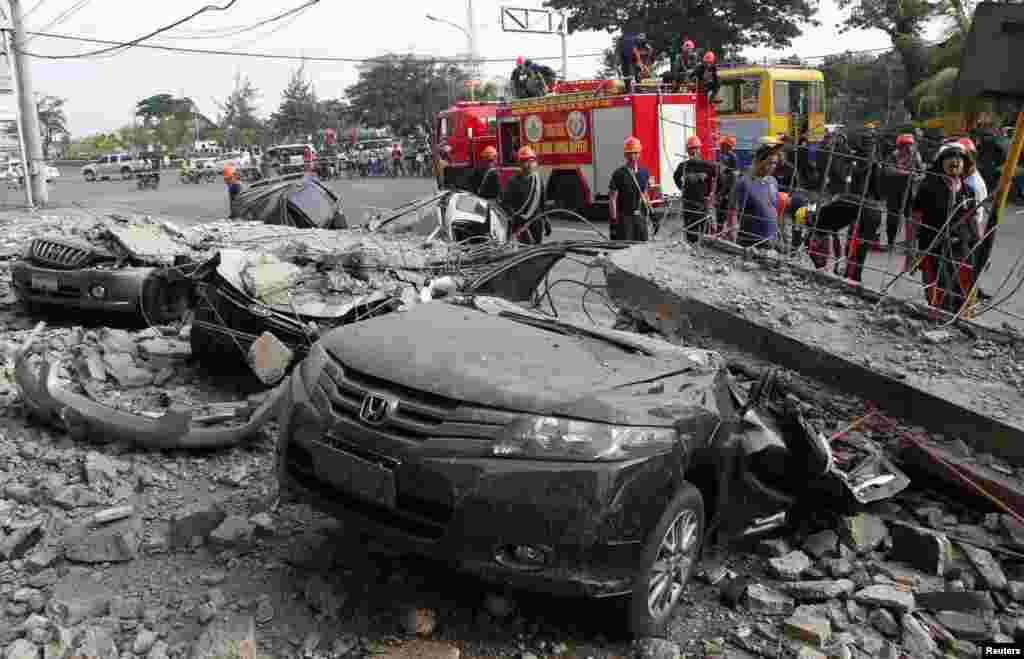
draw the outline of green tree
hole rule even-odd
[[[661,56],[672,53],[683,39],[691,39],[701,48],[711,49],[720,55],[731,57],[747,46],[766,46],[780,48],[791,45],[792,39],[801,35],[803,25],[818,25],[814,17],[818,4],[813,0],[734,0],[724,3],[717,0],[690,0],[682,1],[652,0],[547,0],[544,6],[569,12],[569,32],[602,30],[612,34],[628,28],[644,31],[656,53]],[[678,26],[686,26],[682,33]]]
[[[252,136],[258,133],[264,125],[256,115],[259,92],[249,78],[238,74],[235,78],[233,90],[224,103],[218,105],[221,114],[220,127],[225,133],[226,143],[231,146],[248,145],[256,143],[256,138]]]
[[[67,134],[67,119],[64,109],[66,99],[50,95],[43,95],[37,98],[36,103],[40,132],[43,140],[44,154],[48,152],[59,136]]]
[[[908,92],[903,98],[906,110],[916,118],[917,109],[909,91],[928,76],[928,52],[922,38],[925,26],[941,11],[941,4],[933,0],[837,0],[840,8],[849,10],[850,14],[844,23],[844,29],[876,29],[885,32],[891,40],[902,61],[905,88]]]
[[[154,130],[154,135],[159,144],[165,149],[169,151],[176,152],[189,143],[192,131],[192,125],[190,120],[177,117],[172,117],[161,120]]]
[[[293,71],[289,83],[282,94],[282,101],[278,110],[270,118],[276,132],[286,139],[299,140],[305,140],[306,136],[316,133],[321,123],[321,115],[320,106],[311,82],[305,76],[304,65]]]
[[[407,134],[419,128],[430,128],[434,115],[462,96],[468,75],[461,68],[451,63],[423,59],[408,55],[387,55],[359,66],[359,81],[345,91],[350,104],[349,116],[364,126],[388,127],[397,134]]]
[[[164,93],[150,96],[139,101],[136,106],[136,116],[142,118],[144,126],[150,127],[157,123],[163,118],[190,113],[194,101],[186,97],[180,98]]]

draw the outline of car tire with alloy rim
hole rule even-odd
[[[705,526],[704,502],[699,489],[684,481],[672,498],[648,538],[643,555],[642,566],[637,576],[629,604],[629,630],[636,638],[662,634],[682,596],[699,559]]]
[[[91,183],[95,182],[97,177],[95,173],[91,171],[84,172],[84,178],[87,183]]]

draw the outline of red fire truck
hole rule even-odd
[[[480,164],[482,150],[488,146],[496,146],[495,126],[496,114],[499,104],[495,102],[459,102],[450,108],[439,113],[435,120],[434,134],[435,158],[439,157],[441,148],[447,145],[452,149],[449,155],[449,180],[455,185],[460,187],[467,185],[474,168]]]
[[[538,157],[538,162],[547,180],[547,195],[558,207],[570,209],[592,218],[606,218],[608,189],[612,173],[624,162],[623,143],[631,135],[639,138],[644,146],[640,164],[650,171],[654,206],[662,205],[665,195],[679,194],[671,175],[686,155],[685,146],[688,138],[696,134],[703,143],[703,159],[715,159],[718,142],[718,131],[714,105],[708,104],[705,95],[693,93],[667,93],[655,87],[642,87],[629,96],[604,80],[565,82],[558,92],[544,97],[516,100],[497,107],[497,140],[503,184],[514,174],[516,153],[521,146],[530,145]]]

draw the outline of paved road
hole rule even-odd
[[[76,170],[66,170],[58,181],[51,186],[51,201],[56,204],[112,207],[177,217],[185,221],[203,222],[224,217],[227,212],[227,196],[225,186],[219,181],[206,184],[181,184],[173,170],[168,170],[159,189],[139,191],[133,181],[112,181],[85,183]],[[350,223],[361,223],[369,212],[391,208],[434,191],[433,179],[375,179],[333,180],[327,185],[340,195]],[[982,279],[982,286],[990,292],[996,293],[1021,256],[1024,243],[1024,210],[1012,206],[1004,219],[992,258],[992,266]],[[879,289],[892,279],[903,261],[903,254],[879,253],[871,255],[864,281],[872,288]],[[1024,291],[1012,297],[998,309],[979,319],[985,324],[1000,326],[1006,321],[1024,331]],[[924,300],[919,275],[899,277],[889,293],[904,299]],[[559,307],[569,305],[577,318],[582,312],[580,298],[584,289],[568,282],[557,286]],[[589,238],[595,235],[581,224],[561,223],[556,225],[553,239]],[[584,280],[588,271],[575,263],[563,263],[552,273],[551,280],[563,279]],[[0,187],[0,206],[23,203],[23,191]],[[590,294],[587,305],[592,309],[599,308],[596,297]],[[1004,287],[1001,296],[1012,290],[1012,282]],[[602,322],[607,321],[608,315],[604,313]]]

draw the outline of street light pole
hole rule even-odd
[[[470,61],[470,69],[472,77],[476,75],[475,62],[475,41],[472,34],[473,24],[473,17],[472,0],[469,0],[467,7],[467,16],[469,20],[469,30],[449,20],[437,17],[430,14],[425,15],[427,19],[432,21],[446,24],[461,31],[466,35],[470,53],[469,57]],[[475,100],[475,91],[474,86],[470,85],[470,101]]]

